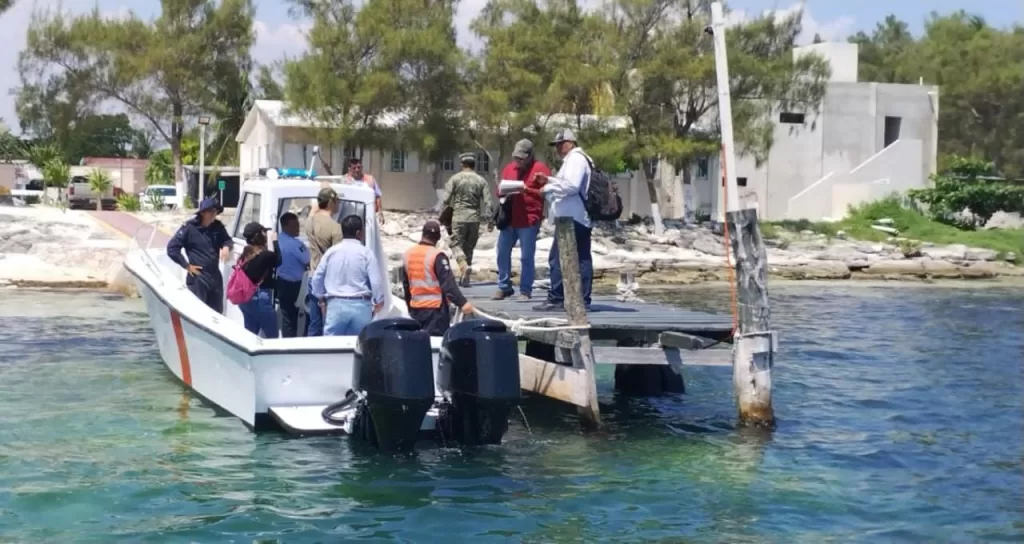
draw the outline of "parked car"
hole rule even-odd
[[[139,199],[143,209],[157,209],[166,210],[181,208],[181,201],[177,193],[176,187],[172,185],[151,185],[143,191],[139,193]]]
[[[103,209],[115,209],[117,195],[122,192],[120,188],[112,186],[102,195],[96,194],[92,189],[86,177],[82,176],[74,176],[68,186],[67,191],[68,207],[71,208],[87,207],[95,210],[97,199],[102,198]]]

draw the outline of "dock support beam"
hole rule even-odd
[[[585,305],[582,295],[580,267],[575,234],[574,220],[570,217],[556,217],[555,222],[555,234],[558,246],[564,294],[564,303],[570,325],[584,325],[588,323]],[[600,427],[600,417],[597,399],[594,357],[589,331],[583,328],[575,333],[576,341],[571,351],[572,364],[575,369],[584,371],[585,381],[583,394],[586,399],[586,406],[577,406],[581,424],[585,429],[596,429]]]
[[[734,259],[736,289],[735,298],[736,328],[734,342],[733,382],[739,410],[740,425],[774,426],[774,416],[771,399],[771,370],[777,341],[769,326],[769,308],[766,285],[767,281],[766,251],[759,228],[756,209],[741,209],[736,178],[736,160],[731,109],[730,84],[726,46],[726,24],[721,2],[713,2],[711,6],[711,32],[714,42],[722,146],[721,150],[723,181],[725,190],[726,226]]]

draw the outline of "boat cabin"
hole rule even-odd
[[[339,222],[345,217],[355,214],[362,218],[364,223],[365,243],[376,255],[383,277],[388,277],[387,257],[383,250],[374,204],[375,200],[374,190],[363,182],[346,181],[340,176],[320,176],[313,179],[288,179],[269,177],[254,178],[243,182],[237,211],[232,223],[226,226],[234,241],[233,253],[228,267],[224,271],[225,289],[233,265],[241,255],[246,243],[242,235],[245,225],[255,220],[276,233],[280,233],[280,217],[289,212],[298,215],[301,226],[299,239],[306,242],[306,225],[313,213],[318,209],[317,198],[319,191],[325,187],[331,187],[337,192],[340,202],[339,209],[334,218]],[[238,306],[225,302],[225,315],[235,321],[242,323],[242,315]],[[391,308],[399,300],[388,293],[384,315],[392,315]],[[299,302],[301,308],[305,299],[308,282],[304,280]],[[300,312],[300,331],[304,325],[304,312]],[[307,280],[313,270],[309,270],[306,276]]]

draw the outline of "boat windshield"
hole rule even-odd
[[[278,208],[278,227],[281,216],[288,212],[293,213],[297,215],[301,223],[305,224],[308,219],[317,208],[317,203],[316,198],[304,197],[299,198],[285,198],[280,200],[280,204]],[[362,202],[350,200],[340,200],[338,213],[333,218],[340,223],[341,220],[350,215],[356,215],[366,222],[366,205]]]

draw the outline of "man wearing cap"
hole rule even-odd
[[[323,304],[324,316],[324,336],[344,336],[357,335],[383,307],[388,287],[373,251],[364,245],[364,228],[363,219],[357,215],[349,215],[342,219],[341,226],[344,238],[341,243],[330,248],[324,255],[314,273],[311,284],[311,292]]]
[[[167,256],[187,271],[186,287],[208,306],[218,313],[223,313],[224,297],[223,277],[221,273],[218,260],[227,262],[234,242],[225,227],[216,217],[223,209],[213,198],[207,198],[201,202],[195,216],[184,223],[167,244]]]
[[[591,221],[584,202],[590,178],[592,161],[577,145],[576,137],[572,130],[565,129],[558,132],[550,143],[562,159],[561,167],[556,175],[550,176],[539,173],[534,175],[537,182],[543,184],[542,192],[550,205],[549,218],[569,217],[573,219],[581,279],[581,288],[585,306],[589,308],[591,301],[591,292],[593,273],[593,265],[591,253]],[[548,311],[564,307],[564,295],[557,241],[556,237],[549,254],[550,285],[546,302],[533,308],[539,311]]]
[[[313,294],[312,283],[312,272],[316,271],[323,255],[332,247],[341,242],[343,238],[341,226],[334,216],[338,211],[338,195],[332,187],[324,187],[318,193],[317,204],[318,210],[312,214],[307,224],[306,232],[310,250],[310,258],[309,267],[310,273],[306,301],[308,321],[307,326],[307,336],[322,336],[324,328],[323,314],[321,309],[320,302]]]
[[[449,327],[451,319],[450,311],[446,299],[461,309],[467,314],[473,313],[474,309],[461,292],[457,284],[446,255],[435,247],[441,237],[441,226],[438,221],[429,220],[424,225],[420,242],[408,250],[403,257],[403,264],[400,275],[404,290],[404,296],[411,317],[420,323],[424,330],[432,336],[443,336]]]
[[[519,180],[524,182],[523,190],[503,196],[499,194],[506,224],[499,225],[500,231],[497,243],[498,290],[493,299],[500,300],[511,296],[515,293],[511,280],[512,250],[518,241],[520,248],[521,262],[520,285],[520,298],[525,299],[531,298],[535,271],[535,258],[536,242],[543,217],[544,199],[540,191],[542,184],[537,181],[536,174],[550,175],[551,171],[547,165],[535,159],[532,140],[524,139],[516,143],[513,153],[513,161],[503,168],[501,180]]]
[[[452,208],[452,234],[451,243],[458,263],[463,271],[461,285],[468,287],[474,251],[479,238],[480,223],[485,220],[488,224],[488,231],[493,230],[493,205],[490,188],[487,181],[475,171],[476,158],[474,153],[462,153],[460,157],[461,171],[453,175],[446,184],[444,206]]]

